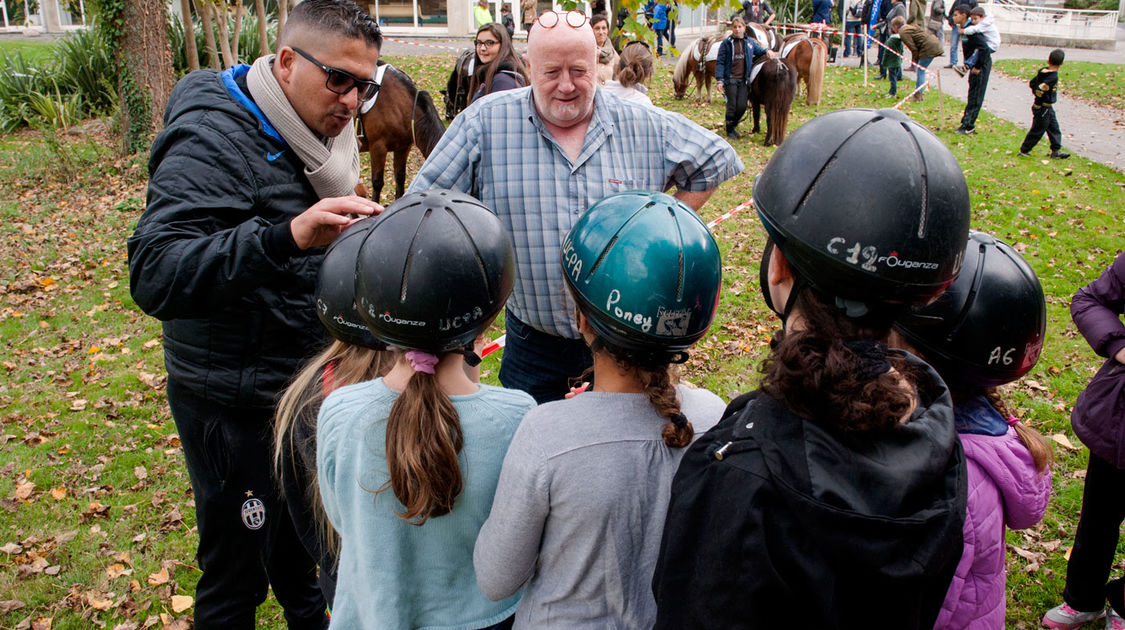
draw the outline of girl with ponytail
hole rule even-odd
[[[578,330],[593,352],[592,389],[534,409],[522,422],[506,456],[492,511],[477,540],[474,557],[478,582],[487,596],[498,600],[525,589],[515,617],[515,628],[648,628],[656,617],[650,585],[672,476],[683,452],[697,432],[707,431],[718,419],[724,403],[709,391],[674,385],[673,366],[686,360],[688,349],[706,332],[714,315],[721,279],[719,250],[703,222],[686,205],[663,193],[632,192],[611,196],[593,205],[575,224],[562,246],[562,270],[577,308]]]
[[[515,265],[508,235],[495,215],[467,194],[436,190],[404,196],[378,217],[360,247],[354,267],[356,307],[373,336],[394,351],[394,364],[383,378],[336,389],[322,404],[317,435],[317,470],[325,514],[340,536],[339,575],[330,628],[494,628],[512,616],[518,595],[492,602],[481,593],[473,573],[471,548],[492,501],[503,456],[521,418],[535,403],[526,393],[478,384],[466,368],[480,363],[473,346],[502,308],[512,286]]]
[[[913,305],[929,303],[954,279],[961,265],[971,208],[964,176],[951,152],[930,132],[896,110],[851,109],[824,114],[803,125],[780,146],[753,185],[753,203],[768,237],[760,268],[762,292],[768,307],[780,316],[781,326],[763,363],[761,387],[731,401],[721,421],[688,449],[675,476],[653,584],[658,609],[656,629],[804,627],[823,629],[865,628],[932,629],[961,553],[965,500],[965,461],[956,436],[949,392],[937,373],[914,356],[887,347],[893,323]],[[900,183],[886,198],[872,199],[861,192],[889,173]],[[868,161],[864,170],[849,166],[862,156]]]
[[[1036,364],[1043,343],[1046,322],[1045,297],[1034,270],[1013,248],[985,233],[970,232],[961,274],[937,301],[898,321],[893,344],[912,351],[936,369],[951,390],[956,428],[967,459],[968,502],[964,528],[964,549],[934,630],[988,630],[1004,627],[1006,606],[1005,529],[1020,529],[1032,527],[1043,518],[1051,491],[1051,451],[1044,437],[1010,412],[997,388],[1024,376]]]

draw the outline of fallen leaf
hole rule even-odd
[[[45,574],[53,576],[58,574],[61,570],[61,565],[52,565],[43,570]]]
[[[143,480],[147,478],[147,469],[143,466],[136,466],[133,471],[135,477],[139,480]]]
[[[85,598],[88,605],[98,610],[105,611],[109,610],[113,604],[113,600],[110,598],[105,598],[100,595],[93,592],[86,592]]]
[[[11,611],[20,609],[24,607],[25,603],[18,600],[5,600],[0,602],[0,613],[7,613]]]
[[[171,597],[173,612],[178,614],[192,607],[194,602],[192,596],[176,595]]]
[[[9,542],[0,547],[0,552],[7,554],[14,554],[19,553],[23,551],[23,547],[13,542]]]
[[[124,575],[130,575],[133,571],[126,567],[121,563],[114,563],[106,567],[106,574],[111,579],[115,579]]]
[[[21,500],[26,500],[31,494],[35,487],[34,483],[25,479],[16,484],[15,497]]]
[[[166,567],[157,572],[149,574],[147,578],[148,585],[155,586],[165,584],[169,581],[169,576]]]
[[[60,486],[51,490],[50,494],[53,498],[57,500],[63,500],[66,496],[66,489],[64,486]]]
[[[53,619],[48,617],[39,617],[34,620],[31,625],[31,630],[51,630]]]
[[[1065,434],[1060,433],[1056,433],[1051,435],[1051,440],[1055,442],[1061,446],[1069,450],[1078,450],[1078,447],[1074,446],[1070,441]]]

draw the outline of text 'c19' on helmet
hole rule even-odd
[[[951,286],[934,303],[918,309],[902,319],[895,327],[947,381],[972,387],[996,387],[1013,381],[1025,375],[1036,363],[1043,345],[1046,322],[1045,299],[1041,285],[1033,269],[1012,247],[988,234],[974,231],[970,233],[961,272]]]
[[[316,293],[316,306],[318,318],[332,336],[342,342],[378,350],[385,349],[385,344],[376,340],[359,315],[355,303],[355,274],[357,255],[365,236],[374,224],[374,219],[366,218],[352,224],[328,246],[318,273]]]
[[[562,247],[561,262],[566,281],[597,335],[613,345],[629,350],[683,352],[706,333],[714,317],[721,286],[721,264],[719,248],[707,227],[694,211],[673,197],[663,193],[632,191],[610,196],[597,202],[578,220],[565,239]]]
[[[505,304],[514,283],[514,257],[509,234],[495,214],[471,196],[455,191],[435,189],[405,195],[377,216],[360,249],[356,267],[356,295],[359,314],[377,339],[396,347],[421,350],[435,354],[451,351],[471,351],[474,340],[487,328]]]
[[[931,301],[954,279],[960,267],[970,219],[970,201],[965,177],[955,157],[935,135],[897,110],[847,109],[821,115],[802,125],[783,142],[753,184],[754,205],[770,237],[805,282],[833,297],[861,304],[861,315],[869,306],[922,304]]]

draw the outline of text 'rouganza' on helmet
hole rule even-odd
[[[514,257],[509,234],[495,214],[471,196],[459,192],[437,189],[412,193],[394,202],[378,217],[362,243],[356,263],[356,292],[358,312],[375,337],[394,347],[422,350],[436,355],[448,351],[463,351],[469,360],[479,360],[471,352],[473,341],[489,326],[505,304],[514,282]]]
[[[754,205],[770,237],[805,282],[840,301],[856,305],[861,313],[877,305],[909,305],[929,302],[953,281],[960,267],[970,219],[970,202],[965,176],[951,152],[935,135],[897,110],[845,109],[822,115],[803,125],[780,146],[753,184]]]

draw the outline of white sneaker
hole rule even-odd
[[[1046,613],[1042,621],[1042,627],[1051,628],[1057,630],[1074,630],[1087,623],[1101,618],[1106,615],[1106,611],[1102,609],[1090,612],[1077,611],[1064,602]]]
[[[1110,607],[1107,610],[1106,621],[1105,630],[1125,630],[1125,620]]]

